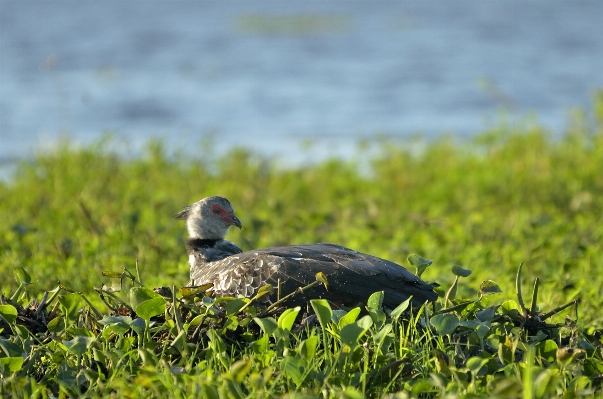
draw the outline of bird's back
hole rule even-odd
[[[317,272],[323,272],[327,277],[329,289],[316,289],[307,296],[314,298],[319,297],[346,304],[354,304],[360,301],[364,301],[375,291],[385,291],[384,304],[392,309],[412,295],[414,304],[418,305],[428,301],[436,301],[437,295],[433,290],[434,284],[426,283],[398,264],[337,245],[325,243],[321,244],[299,245],[269,248],[237,253],[224,251],[213,260],[189,247],[191,259],[191,283],[198,285],[213,282],[216,294],[220,296],[252,296],[262,285],[269,284],[275,286],[280,285],[282,296],[315,281]],[[271,299],[276,299],[274,290]]]

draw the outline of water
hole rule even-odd
[[[40,1],[0,0],[0,163],[30,156],[37,149],[51,148],[61,136],[68,135],[76,142],[89,143],[110,130],[125,150],[135,154],[150,137],[162,137],[170,147],[195,152],[204,137],[212,137],[218,152],[240,144],[293,163],[332,155],[351,156],[358,140],[372,137],[377,133],[403,139],[420,132],[429,137],[447,132],[464,137],[478,133],[502,106],[518,116],[534,110],[543,124],[558,132],[563,129],[570,106],[589,106],[592,92],[603,84],[603,1],[424,1],[418,2],[310,1],[296,2],[274,1]],[[301,151],[301,143],[313,141],[312,151]]]

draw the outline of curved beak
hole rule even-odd
[[[230,219],[231,225],[233,225],[239,228],[240,229],[242,228],[242,224],[238,217],[233,214],[235,213],[232,213]]]

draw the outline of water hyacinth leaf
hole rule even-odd
[[[360,338],[364,335],[373,324],[372,320],[369,316],[365,316],[354,323],[349,324],[342,328],[340,334],[342,342],[352,348],[355,348],[359,343]]]
[[[115,334],[122,335],[126,333],[130,329],[130,325],[132,321],[131,317],[127,316],[109,316],[107,315],[102,318],[104,319],[99,320],[99,323],[104,325],[111,329]]]
[[[493,294],[503,292],[501,288],[499,287],[497,283],[492,280],[486,280],[481,283],[479,290],[480,294],[484,296]]]
[[[146,320],[148,320],[152,317],[165,313],[166,304],[166,300],[162,297],[158,297],[144,301],[136,306],[135,311],[138,316]]]
[[[22,348],[18,345],[6,339],[2,338],[0,338],[0,347],[5,354],[9,357],[17,357],[23,355],[23,348]]]
[[[497,305],[495,306],[489,307],[481,311],[476,312],[476,317],[481,321],[490,321],[494,318],[496,314],[496,310],[497,310],[499,306]]]
[[[467,360],[466,366],[473,375],[477,375],[478,372],[488,363],[489,359],[485,359],[480,357],[472,357]]]
[[[80,356],[84,354],[90,347],[95,341],[95,338],[84,336],[75,336],[72,340],[66,341],[67,340],[62,341],[63,344],[69,352],[75,354],[76,356]]]
[[[557,350],[559,349],[557,343],[554,341],[549,339],[538,343],[537,348],[537,353],[546,360],[551,363],[555,361],[556,359]]]
[[[370,309],[376,310],[380,310],[382,307],[384,296],[384,291],[379,291],[370,295],[370,296],[367,302],[367,307]]]
[[[146,323],[144,319],[140,318],[135,318],[130,324],[131,328],[139,335],[143,334],[146,327]]]
[[[273,288],[271,284],[266,284],[259,288],[257,293],[254,297],[254,299],[258,299],[270,293],[271,293]]]
[[[31,276],[27,273],[25,269],[21,267],[17,267],[19,268],[14,269],[14,274],[16,281],[20,284],[22,284],[26,285],[31,283]]]
[[[321,326],[324,330],[332,318],[332,310],[327,300],[323,299],[314,299],[310,301],[313,308]]]
[[[518,317],[520,313],[521,310],[519,305],[515,301],[511,300],[508,300],[503,302],[500,308],[501,308],[502,313],[511,317],[512,318]]]
[[[47,327],[49,331],[56,334],[64,330],[66,326],[65,325],[65,319],[61,317],[56,317],[48,323]]]
[[[82,299],[80,295],[75,293],[59,296],[58,299],[59,303],[63,306],[65,311],[65,315],[69,321],[73,321],[77,319],[79,312],[82,307]]]
[[[269,343],[269,334],[264,334],[261,338],[255,341],[250,344],[251,349],[257,354],[261,354],[265,353],[268,349]]]
[[[301,358],[297,357],[292,357],[290,356],[285,358],[282,362],[282,368],[285,374],[292,379],[295,384],[299,387],[303,381],[304,370],[305,362]]]
[[[430,323],[434,326],[438,334],[443,335],[451,334],[458,327],[460,323],[458,318],[455,314],[439,314],[434,316],[430,319]]]
[[[299,353],[305,360],[309,361],[314,358],[319,341],[319,336],[312,336],[304,340],[299,344],[298,349]]]
[[[410,265],[415,267],[417,276],[420,277],[426,269],[426,268],[430,266],[433,262],[432,260],[426,259],[416,254],[410,254],[407,259]]]
[[[332,319],[333,323],[338,324],[341,318],[345,316],[348,312],[344,310],[338,309],[333,309],[332,312]]]
[[[297,307],[290,309],[285,310],[278,318],[277,326],[282,329],[286,331],[290,331],[301,308],[301,307],[297,306]]]
[[[411,295],[410,297],[398,305],[391,313],[391,317],[395,319],[399,318],[405,311],[409,308],[412,297]]]
[[[250,300],[247,298],[238,298],[228,302],[229,303],[225,306],[226,314],[229,315],[233,315],[240,311]]]
[[[356,321],[357,318],[360,313],[361,309],[359,307],[355,307],[349,311],[343,316],[339,319],[338,324],[339,329],[341,329],[347,325]]]
[[[254,317],[254,321],[259,325],[263,332],[267,335],[272,335],[278,328],[278,326],[277,321],[272,318],[265,318],[259,319],[261,318]]]
[[[468,269],[466,269],[458,265],[454,265],[453,267],[452,265],[452,273],[457,276],[462,277],[468,277],[470,274],[471,276],[472,271]]]
[[[211,288],[213,287],[213,283],[209,283],[204,285],[192,287],[181,287],[178,291],[180,295],[184,298],[191,299],[195,297],[203,297],[206,291]]]
[[[152,299],[163,298],[162,296],[156,293],[152,290],[144,287],[134,287],[130,289],[130,304],[135,311],[139,305],[144,302]]]
[[[13,323],[16,319],[18,315],[17,309],[13,306],[8,304],[9,305],[0,305],[0,316],[1,316],[9,323]]]
[[[248,374],[252,366],[252,362],[248,360],[238,360],[230,366],[229,374],[235,381],[241,383]]]
[[[0,358],[0,371],[4,375],[8,375],[8,374],[17,372],[21,370],[23,363],[25,359],[19,355],[18,357],[6,357]]]

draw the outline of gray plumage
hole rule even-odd
[[[178,214],[178,218],[186,219],[189,236],[187,242],[190,270],[190,285],[212,284],[216,296],[253,296],[262,285],[271,284],[274,288],[280,283],[282,296],[315,281],[317,272],[324,272],[330,285],[328,290],[321,286],[308,293],[308,298],[320,297],[339,303],[352,305],[359,301],[365,301],[373,292],[384,291],[384,305],[393,308],[412,295],[414,304],[418,305],[428,301],[435,301],[438,295],[432,290],[438,284],[426,283],[398,264],[337,245],[327,243],[278,247],[243,252],[237,245],[223,238],[231,224],[241,228],[240,220],[234,216],[234,209],[227,199],[220,197],[208,197],[194,204]],[[276,299],[275,289],[268,299]]]

